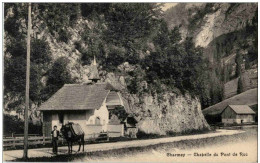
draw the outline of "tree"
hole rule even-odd
[[[111,4],[107,13],[105,16],[108,28],[106,32],[106,37],[109,42],[113,42],[116,45],[120,45],[129,46],[129,43],[132,43],[138,39],[147,37],[152,32],[154,25],[161,13],[160,6],[154,3],[115,3]]]
[[[109,51],[107,56],[105,60],[104,60],[102,64],[106,70],[111,71],[115,71],[117,68],[117,66],[124,62],[126,60],[125,58],[126,52],[124,48],[123,47],[119,48],[121,47],[110,46],[112,47],[109,47]]]
[[[172,44],[176,44],[180,43],[180,42],[182,39],[181,34],[179,28],[180,27],[174,27],[170,32],[170,36],[169,37]]]
[[[21,105],[23,100],[16,100],[19,99],[24,99],[25,89],[25,79],[26,61],[26,57],[25,40],[17,40],[8,44],[6,52],[11,56],[9,57],[6,56],[5,61],[4,81],[5,95],[7,95],[12,99],[16,99],[8,105],[14,106],[11,108],[16,109]],[[43,88],[43,84],[41,80],[43,75],[47,72],[50,64],[51,58],[50,48],[46,40],[42,39],[41,40],[37,39],[33,39],[31,47],[31,71],[30,80],[34,82],[30,82],[30,101],[38,105],[41,103],[41,95],[40,93]],[[18,105],[17,101],[21,101]],[[14,102],[16,105],[11,104]]]
[[[238,52],[235,59],[236,65],[236,77],[239,77],[240,76],[242,72],[241,67],[242,62],[243,64],[243,59],[241,53]]]
[[[74,81],[76,80],[72,78],[70,74],[70,72],[68,68],[69,61],[70,60],[65,57],[59,57],[53,64],[53,65],[47,73],[47,80],[46,87],[41,91],[42,95],[43,101],[47,100],[48,98],[61,88],[64,84],[68,84],[76,82]]]
[[[168,29],[167,24],[164,20],[161,20],[161,21],[157,30],[158,30],[157,34],[154,38],[153,40],[155,44],[156,45],[163,50],[165,48],[169,46],[170,42],[169,36],[170,34]]]
[[[67,27],[73,27],[80,13],[80,4],[76,3],[40,3],[38,4],[34,4],[35,6],[35,10],[38,9],[40,14],[37,15],[45,24],[48,28],[50,33],[55,36],[56,32],[59,36],[58,40],[62,41],[67,42],[70,36],[67,30]]]
[[[93,18],[95,18],[99,15],[108,14],[109,8],[110,8],[112,4],[110,3],[82,3],[81,5],[80,3],[81,12],[82,16],[87,18],[93,20]]]
[[[239,94],[243,92],[244,90],[243,81],[242,83],[242,79],[243,78],[239,77],[238,81],[237,94]]]

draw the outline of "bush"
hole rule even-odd
[[[62,42],[68,43],[69,39],[71,39],[71,37],[70,33],[65,31],[66,30],[61,30],[59,33],[58,41],[59,40],[60,41],[64,41]]]
[[[81,52],[82,50],[82,49],[80,41],[77,41],[73,44],[75,45],[75,49],[76,49]]]
[[[138,130],[137,135],[136,133],[137,138],[141,139],[145,139],[158,138],[163,137],[161,135],[157,134],[150,133],[148,134],[140,130]]]
[[[4,116],[4,122],[3,120],[4,128],[4,135],[11,135],[12,133],[19,134],[24,134],[24,121],[20,120],[17,116],[5,115]],[[29,130],[29,134],[42,134],[42,126],[40,125],[35,125],[31,122],[30,121],[28,125]]]

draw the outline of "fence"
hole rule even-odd
[[[24,137],[24,134],[17,134],[11,133],[13,134],[3,135],[4,140],[6,138],[7,139],[11,139],[15,137]],[[39,134],[28,134],[28,138],[29,137],[41,136]]]
[[[15,148],[17,146],[23,146],[24,142],[24,137],[15,137],[11,138],[4,138],[3,141],[3,147],[11,147]],[[49,137],[38,136],[34,137],[28,137],[28,143],[29,147],[31,145],[38,145],[40,144],[44,145],[48,143],[51,143],[51,138]]]
[[[15,148],[19,146],[23,146],[24,144],[24,139],[23,134],[12,134],[12,137],[9,136],[11,135],[4,135],[3,142],[3,146],[5,149],[8,148]],[[85,141],[89,141],[93,142],[100,141],[109,141],[109,137],[120,137],[122,133],[118,132],[103,132],[105,133],[100,133],[86,134],[85,137]],[[29,134],[28,137],[28,144],[29,146],[33,146],[42,145],[51,144],[51,137],[46,137],[33,134]],[[62,138],[60,140],[59,138],[59,143],[64,144],[65,144],[66,141]]]

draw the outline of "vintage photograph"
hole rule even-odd
[[[7,3],[3,4],[3,96],[3,149],[2,153],[4,162],[219,162],[257,162],[258,140],[258,2],[239,3],[216,2],[212,3],[150,3],[120,3],[116,2],[104,3],[72,3],[67,2],[45,3]]]

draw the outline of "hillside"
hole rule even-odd
[[[258,70],[256,69],[250,69],[248,70],[247,70],[243,73],[242,73],[240,77],[242,81],[243,91],[249,90],[250,89],[257,88],[258,84],[257,83],[257,78],[258,80],[257,74]],[[226,99],[231,97],[237,94],[238,92],[237,93],[238,86],[238,82],[239,78],[236,78],[224,84],[224,98]]]
[[[233,56],[239,51],[244,53],[248,55],[252,58],[251,63],[253,59],[252,53],[252,48],[247,46],[255,46],[253,42],[257,39],[254,30],[247,28],[257,22],[257,12],[258,8],[256,3],[238,3],[234,4],[224,3],[194,3],[190,4],[186,3],[180,3],[174,7],[167,10],[164,17],[170,29],[179,26],[184,39],[187,36],[192,37],[194,41],[196,46],[200,46],[205,48],[205,55],[209,58],[211,62],[216,61],[220,58],[226,57]],[[254,53],[254,55],[258,55]]]
[[[201,112],[200,92],[211,91],[205,87],[211,82],[203,76],[210,73],[204,70],[207,65],[203,58],[203,52],[194,46],[192,40],[181,41],[179,30],[169,30],[165,21],[161,18],[162,12],[159,6],[153,3],[140,3],[136,4],[128,3],[94,4],[82,3],[69,4],[55,3],[51,4],[45,3],[32,3],[32,11],[31,60],[30,89],[30,118],[33,120],[41,117],[38,113],[37,108],[65,84],[76,83],[90,83],[89,77],[91,70],[91,60],[96,57],[101,82],[108,82],[115,86],[121,93],[126,103],[126,109],[128,113],[134,115],[140,119],[140,129],[147,133],[164,134],[171,132],[183,132],[210,129]],[[4,79],[4,110],[10,110],[23,111],[24,107],[26,58],[27,4],[5,4],[5,24],[4,29],[5,35],[4,60],[5,64]],[[206,102],[210,97],[205,95],[203,98]],[[147,131],[147,124],[151,130]]]
[[[226,99],[221,102],[207,108],[203,110],[203,114],[206,115],[215,115],[220,114],[227,105],[249,105],[249,106],[253,105],[258,104],[258,90],[256,87],[255,89],[251,89],[244,92],[240,94],[234,96],[228,99]]]
[[[169,28],[179,28],[183,41],[187,37],[191,37],[196,47],[203,47],[203,51],[204,57],[208,60],[210,64],[209,68],[214,79],[214,86],[217,88],[212,90],[214,92],[211,98],[211,103],[203,106],[204,108],[217,103],[236,94],[237,92],[237,84],[240,77],[246,82],[244,91],[248,89],[257,87],[256,81],[258,76],[251,72],[257,67],[258,53],[258,46],[257,48],[258,40],[257,36],[258,34],[258,10],[257,3],[191,3],[193,4],[185,3],[180,3],[177,5],[167,10],[164,16]],[[217,94],[219,96],[213,96]],[[253,77],[248,77],[253,75]]]
[[[252,23],[252,20],[255,15],[255,11],[257,10],[257,3],[238,3],[234,4],[224,3],[190,3],[192,4],[186,3],[180,3],[174,7],[169,9],[165,12],[165,18],[170,28],[181,25],[181,31],[187,31],[186,33],[193,36],[194,40],[196,40],[196,46],[206,47],[216,38],[223,35],[236,31],[238,31],[246,27],[247,23],[250,22]],[[239,19],[239,21],[236,20]]]

